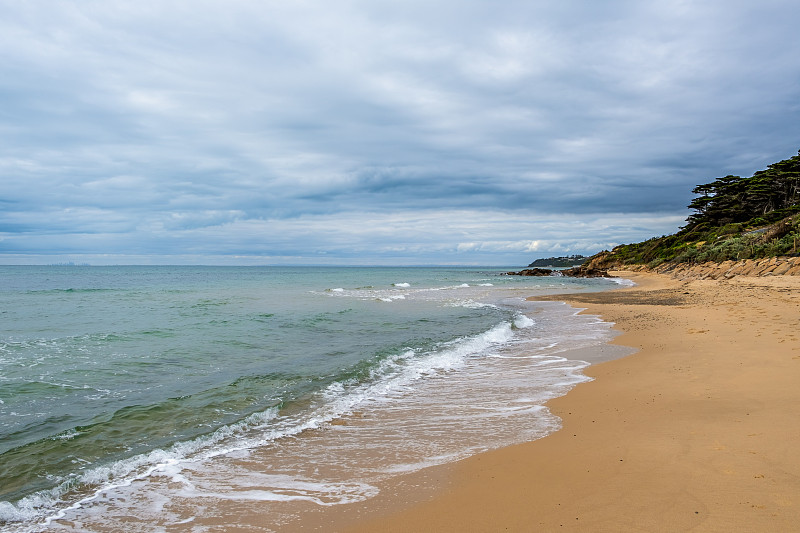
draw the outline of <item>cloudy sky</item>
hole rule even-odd
[[[693,186],[730,173],[745,176],[798,152],[800,137],[800,6],[796,0],[435,0],[178,0],[96,1],[0,0],[0,264],[82,261],[94,264],[474,264],[523,265],[541,256],[587,253],[676,231],[685,219]]]

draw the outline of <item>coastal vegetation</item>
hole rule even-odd
[[[645,265],[653,269],[665,263],[676,264],[733,261],[781,256],[797,256],[800,243],[800,152],[794,157],[775,163],[747,178],[729,175],[695,187],[692,192],[698,196],[687,206],[695,212],[688,217],[685,225],[675,234],[653,238],[640,243],[620,245],[609,251],[603,251],[588,259],[583,265],[600,268],[629,265]]]

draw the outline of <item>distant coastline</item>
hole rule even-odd
[[[553,257],[538,259],[528,265],[529,268],[553,268],[576,267],[582,265],[588,258],[587,256],[579,255],[573,255],[569,256]]]

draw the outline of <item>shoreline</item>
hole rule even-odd
[[[480,454],[455,463],[429,469],[388,482],[374,499],[350,508],[319,513],[320,523],[335,531],[545,531],[571,529],[581,531],[790,531],[800,523],[800,462],[795,449],[800,433],[800,277],[783,276],[763,278],[739,277],[728,280],[678,280],[659,274],[624,272],[638,286],[599,293],[584,293],[534,299],[563,301],[615,324],[622,333],[611,342],[639,349],[633,355],[590,366],[584,372],[595,380],[575,386],[568,394],[548,402],[548,408],[562,419],[562,429],[538,440]]]

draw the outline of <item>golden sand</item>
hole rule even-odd
[[[625,532],[629,531],[766,532],[800,531],[800,277],[736,277],[730,280],[680,281],[659,274],[617,273],[636,280],[637,288],[554,298],[601,316],[624,332],[615,342],[639,349],[635,355],[589,367],[586,373],[596,379],[549,403],[550,409],[564,420],[562,430],[536,441],[481,454],[459,462],[401,477],[381,488],[381,495],[352,509],[323,513],[327,531],[389,532],[550,531]]]

